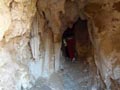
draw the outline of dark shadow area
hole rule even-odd
[[[78,21],[74,24],[74,31],[76,43],[75,42],[77,52],[78,54],[78,58],[86,58],[90,56],[92,56],[92,49],[93,49],[89,34],[88,29],[88,24],[87,20],[81,20],[79,17]]]
[[[75,41],[74,30],[73,32],[74,28],[75,27],[71,28],[67,28],[67,30],[63,33],[62,40],[62,51],[63,55],[66,59],[70,59],[72,61],[76,60],[75,59],[75,52],[76,54],[75,45]]]
[[[92,55],[92,46],[89,36],[88,29],[87,20],[82,20],[79,18],[74,24],[72,28],[67,28],[64,32],[62,38],[62,47],[61,45],[62,54],[65,58],[67,60],[72,60],[70,61],[78,60],[82,58],[84,58],[84,59]]]

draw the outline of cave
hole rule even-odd
[[[59,0],[0,0],[0,63],[0,90],[120,90],[120,41],[120,12],[119,8],[120,0]],[[74,39],[72,43],[65,39],[70,34],[69,40]],[[64,45],[68,47],[65,49]]]
[[[61,73],[63,73],[64,82],[63,83],[64,85],[63,90],[93,90],[97,87],[94,87],[91,85],[96,83],[96,86],[100,88],[98,89],[102,89],[102,85],[99,83],[97,82],[100,82],[99,79],[95,81],[93,77],[93,76],[97,76],[97,71],[95,63],[92,62],[94,62],[93,53],[94,55],[93,48],[90,38],[88,30],[88,23],[86,19],[84,19],[78,18],[75,23],[67,28],[63,33],[62,37],[61,50],[62,55],[61,56],[61,63],[62,65],[60,69],[61,69]],[[86,83],[84,87],[83,83]],[[80,77],[81,76],[83,77]]]
[[[71,59],[71,62],[73,58],[77,60],[77,59],[91,57],[89,56],[94,56],[91,54],[93,54],[92,50],[93,46],[92,48],[92,43],[91,43],[89,35],[88,28],[87,20],[83,20],[79,18],[78,19],[73,25],[68,27],[63,33],[62,38],[61,50],[62,54],[64,57],[64,58]]]

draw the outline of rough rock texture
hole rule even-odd
[[[28,43],[30,39],[29,35],[32,19],[35,14],[36,10],[36,1],[34,0],[29,1],[27,0],[1,0],[0,3],[0,41],[0,62],[1,60],[0,69],[0,90],[18,90],[30,88],[32,83],[30,82],[33,81],[34,81],[32,77],[29,72],[28,63],[30,61],[31,57],[31,52]]]
[[[112,0],[106,1],[108,0],[103,0],[98,2],[94,0],[88,3],[85,8],[86,15],[89,17],[90,23],[92,23],[93,28],[91,28],[92,37],[93,41],[92,39],[95,49],[95,61],[97,66],[99,70],[101,75],[102,75],[103,80],[106,85],[107,90],[119,90],[120,88],[119,86],[120,82],[120,50],[120,42],[119,44],[120,38],[120,28],[119,26],[120,22],[120,18],[119,5],[120,1],[118,0]]]
[[[9,8],[10,3],[9,0],[4,0],[6,1],[1,0],[3,1],[0,1],[0,20],[1,18],[0,27],[0,39],[1,41],[4,35],[5,31],[7,31],[11,23],[11,20]],[[5,4],[5,2],[6,2],[6,3]]]

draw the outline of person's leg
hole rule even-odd
[[[75,52],[74,47],[73,39],[69,39],[67,42],[67,44],[69,56],[71,60],[71,61],[75,61],[75,54],[74,50]]]
[[[68,50],[69,56],[71,60],[71,61],[75,61],[75,54],[73,49],[70,45],[68,48]]]

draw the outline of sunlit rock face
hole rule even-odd
[[[1,60],[0,69],[0,90],[18,90],[30,88],[34,82],[34,79],[29,72],[28,63],[31,59],[31,57],[32,57],[30,48],[28,44],[30,40],[29,34],[31,26],[33,16],[35,15],[36,9],[36,1],[34,0],[28,1],[30,0],[1,0],[0,3],[0,62]]]
[[[8,31],[6,33],[5,37],[8,41],[10,38],[13,38],[17,36],[22,36],[20,35],[26,34],[24,33],[30,30],[30,26],[32,21],[31,22],[33,15],[34,17],[34,15],[36,11],[36,0],[32,1],[34,0],[29,1],[27,0],[16,0],[10,3],[10,8],[9,8],[10,10],[12,23],[11,24]]]
[[[118,0],[112,0],[106,1],[104,0],[97,2],[97,0],[92,2],[90,2],[86,5],[85,10],[85,11],[89,18],[93,26],[92,30],[91,31],[92,35],[93,43],[95,47],[95,61],[98,68],[99,69],[105,84],[106,84],[107,90],[119,90],[120,88],[119,86],[120,82],[120,48],[120,42],[119,44],[120,38],[120,26],[119,28],[120,20],[120,13],[119,9],[120,1]]]
[[[4,0],[0,1],[0,21],[1,19],[0,24],[0,39],[1,41],[3,37],[5,32],[7,31],[11,23],[11,17],[9,9],[10,1],[8,0],[2,1]],[[5,4],[5,2],[6,2],[6,3]]]

